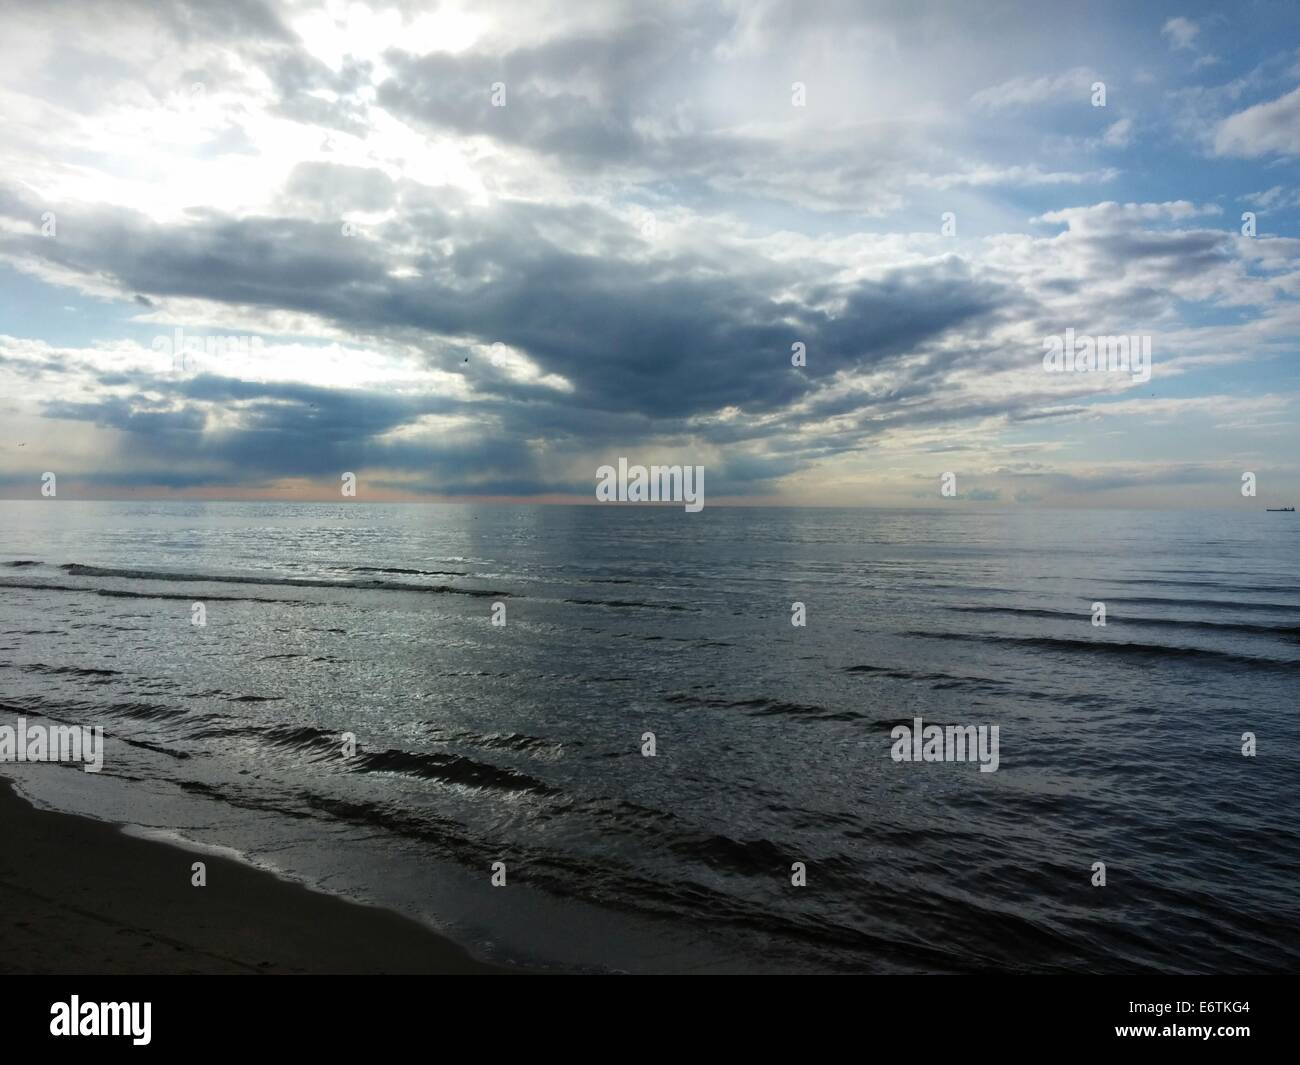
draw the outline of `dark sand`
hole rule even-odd
[[[127,836],[117,826],[33,808],[0,779],[0,974],[338,973],[496,973],[508,971],[475,961],[456,945],[419,924],[389,912],[321,894],[228,859]],[[201,859],[207,866],[207,887],[191,887],[191,864]]]

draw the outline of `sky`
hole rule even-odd
[[[1290,3],[717,2],[328,3],[0,1],[0,498],[40,498],[43,473],[56,473],[58,498],[339,499],[343,473],[355,474],[358,499],[593,501],[599,466],[619,461],[704,466],[708,503],[862,506],[1257,508],[1300,502],[1297,342],[1300,332],[1300,10]],[[1149,370],[1045,367],[1052,338],[1126,337],[1150,346]]]

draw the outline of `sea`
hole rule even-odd
[[[1300,970],[1300,528],[1294,515],[1251,510],[1201,512],[938,508],[909,510],[605,506],[222,502],[85,502],[48,499],[0,502],[0,724],[67,723],[105,729],[103,770],[8,762],[0,771],[38,806],[125,824],[129,832],[233,856],[295,882],[412,916],[489,960],[560,972],[1089,972],[1249,973]],[[970,760],[899,760],[894,736],[916,723],[998,728],[997,771]]]

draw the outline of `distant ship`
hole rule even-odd
[[[1274,512],[1295,513],[1295,506],[1290,507],[1270,508],[1266,508],[1266,512]]]

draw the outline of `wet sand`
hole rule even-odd
[[[486,974],[511,971],[475,961],[458,946],[421,925],[393,913],[318,893],[229,859],[128,836],[115,825],[34,809],[0,778],[0,974],[314,973],[319,974],[411,973]],[[191,865],[206,862],[207,887],[191,887]]]

